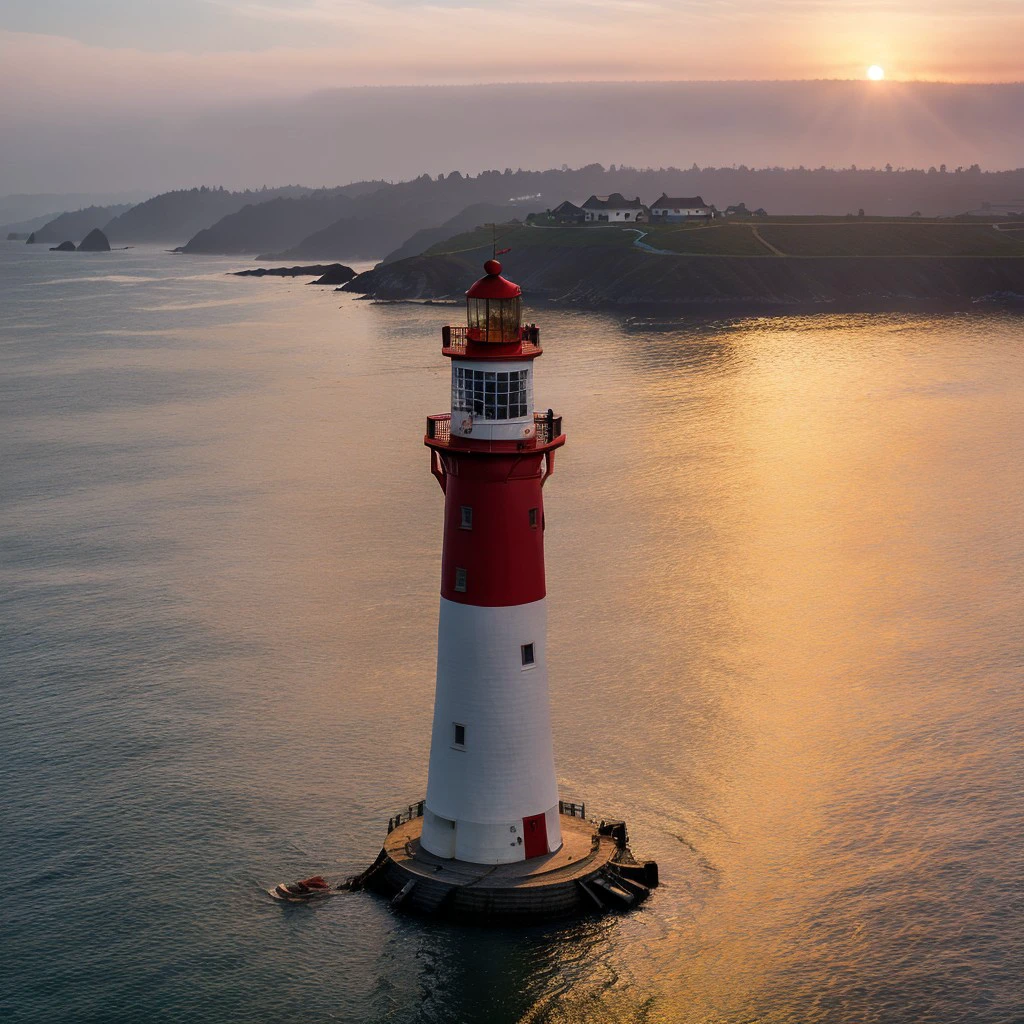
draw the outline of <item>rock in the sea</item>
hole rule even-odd
[[[357,276],[355,271],[351,268],[345,265],[339,264],[334,264],[318,279],[310,283],[316,285],[340,285],[345,284],[353,279]]]
[[[7,241],[26,241],[30,237],[28,233],[9,232],[7,236]]]
[[[51,247],[50,251],[68,252],[72,252],[76,251],[76,245],[71,241],[64,241],[55,247]]]
[[[78,251],[97,252],[109,252],[111,248],[108,240],[105,234],[99,228],[95,228],[88,233],[78,247]]]
[[[286,277],[309,276],[315,276],[320,279],[311,283],[317,284],[331,284],[347,282],[355,276],[355,272],[350,268],[338,263],[330,264],[269,268],[259,268],[237,272],[233,272],[235,276],[251,276],[255,277],[272,276]]]

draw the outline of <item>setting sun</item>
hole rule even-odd
[[[884,68],[878,65],[872,65],[867,68],[867,76],[869,80],[878,81],[884,79],[885,75]]]

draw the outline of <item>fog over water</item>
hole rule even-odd
[[[553,723],[560,789],[598,813],[627,816],[636,853],[659,860],[663,885],[637,913],[548,930],[490,931],[403,919],[366,893],[293,908],[271,902],[265,887],[318,870],[340,878],[373,860],[390,814],[424,793],[433,689],[442,503],[422,440],[425,414],[445,410],[450,386],[438,330],[459,309],[374,305],[294,280],[230,278],[231,259],[175,257],[154,249],[68,256],[0,242],[0,671],[6,708],[0,723],[3,865],[0,1015],[15,1021],[764,1022],[1007,1022],[1019,1019],[1024,994],[1022,617],[1024,613],[1024,321],[1015,314],[800,316],[699,323],[663,333],[628,332],[616,316],[531,307],[546,350],[537,365],[537,403],[563,413],[568,439],[545,491]]]

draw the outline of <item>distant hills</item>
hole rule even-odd
[[[234,192],[219,188],[204,187],[167,192],[140,203],[109,222],[104,229],[113,244],[163,243],[180,243],[224,217],[232,214],[248,204],[266,202],[281,197],[307,194],[310,190],[302,186],[287,186],[279,188]]]
[[[531,212],[540,212],[530,208],[532,204],[527,203],[522,207],[517,207],[511,204],[476,203],[468,207],[438,226],[421,229],[408,238],[401,246],[386,255],[382,262],[386,264],[417,255],[453,236],[472,230],[480,225],[491,223],[503,223],[511,218],[522,219]]]
[[[739,203],[777,213],[848,215],[863,211],[869,216],[949,216],[971,211],[1024,209],[1024,170],[985,172],[976,165],[965,168],[759,168],[737,167],[641,168],[592,164],[583,167],[542,170],[488,170],[472,176],[459,173],[423,175],[405,182],[364,181],[334,188],[315,189],[299,185],[241,191],[206,187],[169,191],[127,208],[94,206],[61,214],[36,230],[36,240],[49,243],[82,238],[94,228],[101,228],[114,246],[153,243],[178,246],[185,254],[253,254],[269,259],[324,262],[358,258],[397,261],[418,254],[442,239],[493,221],[523,220],[528,213],[550,209],[566,198],[580,204],[589,196],[617,192],[649,202],[659,195],[698,196],[721,209]]]
[[[340,206],[341,216],[282,248],[280,242],[287,232],[278,219],[254,206],[244,209],[229,224],[218,225],[186,245],[185,252],[231,253],[252,252],[274,259],[310,259],[381,258],[409,242],[417,231],[440,229],[451,218],[463,217],[452,230],[465,229],[498,215],[469,212],[475,206],[501,207],[507,220],[509,208],[522,211],[518,216],[556,206],[563,198],[581,202],[590,195],[617,192],[651,201],[663,191],[671,195],[698,195],[721,208],[744,201],[749,208],[765,207],[770,212],[824,213],[843,215],[863,209],[869,214],[947,216],[981,208],[985,202],[1001,204],[1020,196],[1024,207],[1024,170],[987,173],[977,167],[921,170],[879,169],[735,168],[643,169],[592,164],[582,168],[539,171],[486,171],[471,177],[458,172],[377,187]],[[316,213],[330,214],[339,207],[303,204],[291,208],[303,212],[301,227],[308,227]]]
[[[15,230],[29,224],[25,229],[31,231],[41,226],[64,211],[75,211],[92,206],[132,205],[145,199],[154,193],[137,190],[109,193],[45,193],[0,195],[0,224],[3,230]],[[5,145],[10,144],[10,140],[5,138]]]
[[[130,209],[130,204],[121,204],[113,206],[92,206],[71,212],[62,213],[31,233],[29,241],[33,243],[56,243],[66,240],[81,240],[95,229],[102,229],[114,218]]]
[[[345,215],[355,202],[341,189],[312,191],[297,197],[281,197],[266,201],[247,204],[218,220],[211,226],[196,233],[180,251],[186,253],[252,253],[267,249],[288,249],[311,233]]]

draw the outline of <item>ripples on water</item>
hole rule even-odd
[[[4,890],[0,1014],[13,1020],[645,1022],[1006,1022],[1022,1020],[1022,569],[1024,565],[1024,323],[1014,316],[818,316],[738,320],[661,333],[624,333],[615,317],[535,309],[547,350],[538,367],[538,402],[565,414],[569,438],[547,490],[553,714],[562,791],[602,813],[626,815],[638,853],[658,859],[665,884],[638,914],[551,930],[492,932],[401,919],[368,895],[285,909],[264,897],[265,886],[316,870],[343,877],[374,857],[389,813],[424,792],[432,696],[442,504],[421,443],[424,416],[448,400],[438,326],[457,310],[374,306],[297,281],[224,277],[234,263],[144,250],[69,258],[0,245],[0,669],[7,712],[0,723]]]

